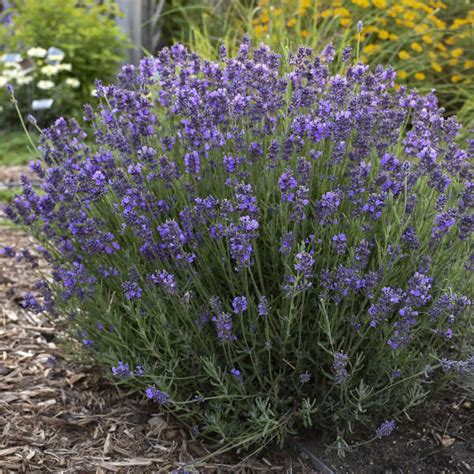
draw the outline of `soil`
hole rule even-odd
[[[473,401],[465,385],[454,386],[449,395],[433,400],[410,413],[411,419],[400,422],[394,434],[348,453],[344,459],[339,459],[334,451],[328,451],[313,433],[308,432],[298,438],[295,449],[269,451],[242,462],[239,454],[215,457],[176,421],[157,411],[156,407],[111,385],[97,368],[86,367],[72,361],[59,345],[61,334],[46,317],[26,311],[20,305],[23,292],[33,290],[37,275],[26,263],[0,257],[0,472],[98,472],[270,472],[405,473],[468,473],[474,471],[474,430]],[[7,245],[34,250],[34,243],[25,233],[2,224],[0,215],[0,247]],[[0,176],[8,176],[8,180],[17,181],[17,174],[0,169]],[[47,264],[40,260],[40,270],[48,272]],[[369,438],[371,433],[360,433],[362,437]]]
[[[317,457],[338,473],[446,473],[474,473],[474,432],[473,399],[468,397],[465,387],[459,386],[458,389],[443,397],[439,397],[413,410],[410,414],[410,418],[398,423],[396,431],[389,437],[378,440],[347,454],[344,459],[337,458],[335,451],[330,458],[317,440],[307,440],[306,444]],[[365,439],[371,438],[371,433],[365,433]],[[364,440],[364,434],[359,434]]]

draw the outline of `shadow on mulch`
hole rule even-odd
[[[451,393],[431,400],[422,406],[413,409],[410,413],[410,418],[397,424],[396,431],[389,437],[377,440],[352,452],[348,452],[344,459],[337,458],[335,451],[331,457],[321,444],[317,438],[308,433],[303,437],[302,442],[306,447],[335,472],[340,473],[364,473],[371,474],[394,473],[474,473],[474,432],[473,401],[466,392],[466,388],[460,387]],[[369,439],[374,434],[369,432],[360,432],[359,439]]]
[[[270,452],[242,463],[238,454],[215,457],[193,468],[196,460],[209,455],[208,451],[179,424],[156,411],[155,407],[143,400],[131,397],[108,383],[97,369],[88,369],[60,358],[56,342],[56,331],[46,319],[20,308],[21,294],[33,288],[37,276],[22,262],[0,258],[0,417],[0,472],[16,471],[23,472],[173,472],[323,472],[315,467],[319,459],[336,473],[429,473],[454,472],[466,473],[474,471],[474,452],[472,403],[463,390],[453,390],[449,396],[435,400],[411,412],[412,421],[400,423],[394,435],[348,453],[344,459],[339,459],[334,452],[328,453],[310,432],[300,437],[299,442],[306,450],[297,454],[286,451]],[[0,246],[33,247],[30,239],[20,231],[0,226]],[[370,439],[371,433],[362,433],[363,437]],[[42,270],[47,270],[45,262],[41,262]]]

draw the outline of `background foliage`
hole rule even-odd
[[[91,93],[96,79],[108,81],[114,77],[123,58],[130,41],[123,35],[116,22],[116,16],[120,14],[117,4],[113,0],[100,3],[93,0],[86,0],[79,2],[72,0],[17,0],[11,10],[11,21],[0,26],[0,40],[5,48],[5,52],[20,53],[26,56],[26,51],[31,48],[40,47],[45,49],[56,47],[67,53],[63,61],[72,65],[73,76],[79,80],[79,86],[60,108],[55,110],[56,116],[62,114],[81,113],[82,104],[91,100]]]

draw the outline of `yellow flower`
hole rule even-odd
[[[331,9],[327,9],[325,10],[321,13],[321,17],[324,18],[328,18],[328,17],[333,15],[333,11]]]
[[[460,19],[458,18],[454,20],[450,27],[451,30],[456,30],[468,23],[469,22],[465,19]]]
[[[260,19],[259,17],[261,23],[265,23],[269,22],[269,18],[270,19],[267,13],[263,13],[260,17]]]
[[[258,36],[256,37],[261,37],[262,35],[268,31],[268,25],[258,25],[254,27],[255,34]]]
[[[368,44],[363,48],[363,52],[369,55],[373,54],[375,52],[379,49],[379,45],[373,44]]]
[[[448,63],[451,66],[457,66],[459,62],[460,61],[456,58],[453,58],[449,60]]]
[[[407,60],[410,59],[411,56],[410,55],[407,51],[403,50],[399,52],[399,58],[403,60]]]
[[[375,26],[368,26],[363,28],[363,32],[367,33],[378,32],[379,30],[379,28]]]
[[[416,25],[414,21],[407,21],[406,20],[405,25],[407,28],[411,29],[415,28]]]
[[[438,43],[435,47],[441,51],[446,52],[447,50],[446,46],[442,43]]]
[[[369,0],[351,0],[353,4],[363,8],[368,8],[370,5]]]
[[[407,21],[411,21],[415,20],[416,16],[414,12],[412,11],[407,11],[403,14],[403,18]]]
[[[291,28],[292,27],[296,25],[297,23],[297,22],[296,18],[292,18],[287,21],[287,27]]]
[[[384,40],[388,39],[390,35],[388,31],[386,30],[380,30],[378,34],[378,37],[383,40]]]
[[[434,71],[439,73],[442,72],[443,68],[440,64],[436,62],[432,62],[431,65],[431,67]]]
[[[463,68],[466,69],[470,69],[470,68],[474,67],[474,60],[468,60],[464,62]]]
[[[377,8],[382,9],[386,8],[387,5],[386,0],[372,0],[373,5]]]
[[[462,76],[458,74],[456,74],[451,76],[451,82],[456,83],[461,81],[462,80]]]
[[[415,51],[419,53],[423,52],[423,48],[418,42],[415,42],[411,43],[411,48]]]
[[[451,52],[451,56],[454,58],[458,58],[458,57],[462,56],[463,52],[464,52],[462,48],[456,48]]]
[[[434,16],[433,15],[432,20],[433,22],[438,29],[442,30],[446,29],[447,25],[446,22],[445,22]]]
[[[422,36],[422,40],[426,43],[428,44],[432,44],[433,43],[433,39],[431,35],[430,34],[426,34]]]
[[[417,4],[419,9],[423,10],[425,12],[429,15],[431,15],[433,14],[435,10],[427,5],[424,4],[420,2],[418,3]]]
[[[342,18],[340,21],[340,25],[344,27],[347,27],[351,25],[352,24],[352,20],[349,18]]]
[[[273,16],[277,17],[281,15],[282,13],[282,9],[280,8],[275,8],[273,11]]]
[[[389,35],[389,40],[392,41],[396,41],[398,39],[398,35],[392,33],[392,34]]]
[[[408,75],[408,73],[404,70],[399,70],[397,74],[400,79],[402,80],[406,79],[406,78]]]
[[[419,34],[423,33],[428,29],[428,25],[424,24],[426,23],[422,23],[418,25],[416,25],[414,29],[417,34]]]
[[[306,38],[310,36],[310,32],[307,30],[303,29],[302,31],[301,29],[300,35],[302,38]]]
[[[415,79],[422,81],[426,79],[426,75],[422,72],[419,72],[414,75]]]
[[[339,8],[334,9],[334,16],[349,16],[351,15],[348,9],[343,7],[339,7]]]

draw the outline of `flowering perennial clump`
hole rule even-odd
[[[223,448],[281,441],[304,424],[342,436],[346,427],[369,424],[373,429],[425,397],[431,377],[447,377],[460,366],[465,371],[473,364],[463,363],[463,342],[469,327],[473,192],[468,150],[455,143],[459,126],[454,118],[445,119],[433,93],[425,97],[404,88],[394,89],[394,70],[348,63],[340,74],[332,75],[330,47],[320,59],[305,46],[284,59],[263,45],[254,50],[245,37],[235,58],[220,49],[220,61],[205,61],[178,44],[142,61],[139,67],[125,66],[114,85],[97,84],[99,107],[85,106],[84,116],[95,136],[94,148],[77,122],[60,119],[40,137],[41,160],[31,164],[42,185],[38,191],[24,177],[23,192],[7,210],[8,217],[27,228],[43,243],[39,249],[52,266],[52,281],[25,298],[25,306],[66,318],[72,333],[90,355],[103,363],[117,382],[133,388],[198,429],[192,432]],[[380,426],[376,436],[387,436],[396,426],[392,420]],[[3,256],[14,255],[15,249],[6,248]]]

